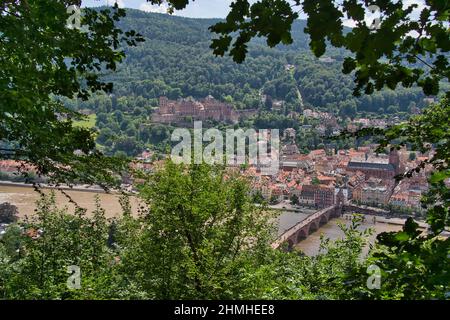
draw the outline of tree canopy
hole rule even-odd
[[[73,121],[81,118],[80,114],[68,108],[60,101],[60,97],[87,99],[95,91],[111,92],[112,85],[100,79],[100,74],[116,70],[117,64],[125,58],[121,44],[134,45],[143,39],[133,31],[124,32],[115,26],[118,20],[125,15],[125,11],[117,7],[101,10],[85,9],[81,15],[80,28],[68,28],[67,23],[70,16],[66,9],[71,5],[80,5],[81,1],[25,0],[7,0],[0,3],[0,138],[2,158],[21,160],[31,163],[40,174],[50,175],[55,181],[64,182],[81,181],[89,183],[99,182],[106,186],[114,183],[114,177],[110,174],[111,170],[118,171],[123,165],[120,161],[104,158],[96,147],[91,130],[73,126]]]

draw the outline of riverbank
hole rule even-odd
[[[67,190],[73,190],[82,192],[105,193],[107,193],[105,190],[97,186],[98,187],[87,185],[80,185],[68,186],[66,185],[56,186],[45,184],[39,184],[39,187],[43,189],[47,189],[58,190],[58,189],[66,191]],[[10,181],[0,180],[0,186],[4,186],[8,187],[9,186],[13,187],[26,188],[34,188],[33,184],[29,184],[20,182],[14,182]],[[110,193],[114,193],[118,194],[118,192],[116,191],[110,191],[112,192],[107,192]]]

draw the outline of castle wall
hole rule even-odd
[[[152,121],[163,123],[176,123],[183,122],[186,117],[191,117],[195,120],[205,120],[212,119],[218,121],[228,121],[237,122],[239,118],[239,114],[235,111],[231,105],[218,101],[211,97],[208,97],[199,101],[188,99],[181,99],[177,101],[170,100],[165,97],[160,97],[159,106],[158,110],[152,115]]]

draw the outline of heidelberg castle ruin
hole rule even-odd
[[[222,102],[215,99],[211,96],[207,96],[206,98],[199,100],[195,100],[192,98],[177,99],[176,101],[170,100],[166,97],[160,97],[158,109],[152,114],[152,121],[157,123],[172,124],[179,124],[193,120],[199,121],[212,120],[224,122],[237,123],[241,117],[247,117],[256,114],[256,110],[235,110],[233,106],[227,103]]]

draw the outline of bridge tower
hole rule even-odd
[[[399,153],[397,149],[394,149],[390,151],[389,156],[389,164],[391,164],[394,166],[396,175],[400,173],[400,158]]]
[[[346,203],[346,196],[344,195],[343,188],[339,188],[339,190],[336,196],[335,215],[336,216],[341,216],[343,211],[343,207]]]

